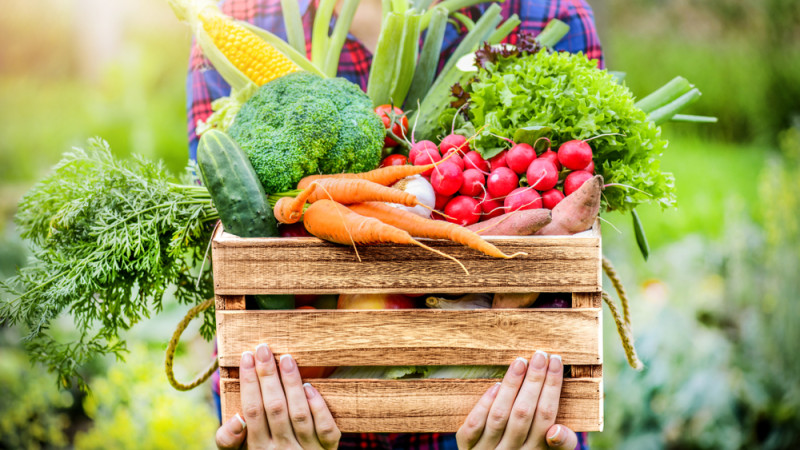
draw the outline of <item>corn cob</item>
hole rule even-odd
[[[199,15],[203,28],[215,45],[238,70],[259,86],[287,74],[300,70],[299,66],[269,44],[249,30],[211,8],[204,8]]]

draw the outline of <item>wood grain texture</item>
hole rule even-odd
[[[216,294],[215,297],[215,305],[216,311],[231,310],[243,310],[246,308],[245,297],[244,295],[220,295]]]
[[[527,255],[508,260],[489,257],[456,243],[440,240],[423,240],[426,244],[457,258],[467,267],[471,275],[466,275],[454,262],[416,246],[387,244],[359,247],[360,263],[356,258],[352,248],[329,243],[315,238],[240,238],[220,231],[216,233],[212,245],[215,291],[218,295],[266,294],[398,293],[540,292],[598,292],[601,288],[600,234],[598,230],[587,237],[553,236],[486,237],[505,253],[527,252]]]
[[[603,365],[573,365],[569,368],[571,369],[570,374],[570,378],[602,378],[603,370]]]
[[[455,432],[483,393],[498,380],[454,380],[450,379],[394,380],[355,380],[313,379],[308,381],[321,393],[342,432]],[[602,379],[585,379],[566,379],[563,384],[560,405],[556,421],[576,431],[601,431],[603,426],[602,399]],[[221,379],[222,398],[227,398],[222,409],[223,423],[237,412],[241,413],[241,402],[238,379]]]
[[[574,292],[572,295],[572,308],[600,308],[602,300],[601,292],[592,292],[588,293],[578,292]]]
[[[253,349],[260,343],[268,343],[276,357],[289,352],[303,366],[436,365],[509,365],[517,356],[530,357],[537,349],[561,355],[565,364],[601,364],[602,360],[600,309],[514,309],[452,310],[409,309],[405,310],[303,310],[281,311],[217,311],[218,352],[221,366],[238,366],[242,352]]]

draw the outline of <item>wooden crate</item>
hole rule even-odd
[[[518,356],[529,358],[537,350],[561,355],[567,369],[557,421],[577,431],[602,431],[603,425],[601,270],[601,239],[598,225],[591,232],[580,236],[489,237],[489,241],[506,253],[525,251],[529,255],[509,260],[495,259],[448,241],[425,241],[429,245],[458,258],[470,271],[469,277],[452,261],[415,246],[385,245],[358,247],[362,262],[357,262],[352,247],[339,246],[314,238],[240,238],[217,230],[212,243],[223,422],[241,410],[237,367],[242,353],[265,341],[277,357],[289,352],[300,366],[508,365]],[[325,399],[342,432],[455,432],[481,395],[498,380],[417,379],[399,380],[309,379]],[[507,292],[572,292],[572,309],[443,310],[311,310],[265,311],[245,310],[245,294],[429,293]]]

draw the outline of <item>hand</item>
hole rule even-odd
[[[563,366],[560,356],[554,355],[548,359],[547,353],[536,351],[529,366],[525,358],[519,358],[512,363],[502,382],[489,389],[478,402],[456,434],[459,449],[525,449],[529,450],[550,449],[573,450],[577,444],[577,436],[573,431],[561,425],[554,425],[558,408],[563,377]]]
[[[217,430],[216,442],[219,449],[231,450],[240,448],[246,442],[248,448],[281,449],[333,449],[337,447],[341,434],[327,406],[318,391],[309,384],[302,383],[297,365],[290,355],[284,354],[277,365],[267,344],[260,344],[254,353],[250,351],[243,353],[240,365],[240,392],[244,421],[238,413]]]

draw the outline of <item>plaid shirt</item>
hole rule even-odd
[[[570,25],[570,33],[554,48],[559,51],[582,52],[590,59],[597,59],[602,69],[604,63],[601,46],[597,35],[592,11],[585,0],[506,0],[500,4],[504,19],[516,13],[522,21],[517,31],[539,32],[551,19],[557,18]],[[230,87],[212,67],[195,43],[191,49],[190,64],[186,87],[187,93],[188,133],[190,145],[190,158],[195,159],[198,140],[195,131],[197,120],[205,120],[212,113],[210,101],[229,94]],[[453,434],[380,434],[368,433],[357,435],[344,435],[340,444],[341,449],[398,449],[443,450],[458,449]],[[279,0],[223,0],[221,7],[223,12],[240,20],[248,21],[285,39],[286,34]],[[352,81],[365,91],[372,57],[371,51],[349,34],[341,54],[338,75]],[[466,32],[464,27],[448,23],[444,38],[439,70],[453,52]],[[311,32],[318,0],[299,0],[300,8],[307,44],[307,52],[310,56]],[[476,21],[487,7],[488,3],[460,10],[468,17]],[[579,444],[577,449],[587,449],[585,433],[579,433]],[[514,31],[504,41],[515,45],[518,36]],[[218,378],[214,378],[217,385],[214,390],[218,396]],[[331,22],[331,29],[335,21],[335,17]]]

